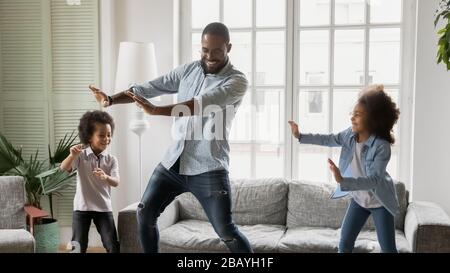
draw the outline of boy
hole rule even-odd
[[[70,154],[62,163],[60,168],[69,172],[77,169],[77,181],[76,192],[74,200],[73,222],[72,226],[73,232],[72,241],[79,242],[81,253],[85,253],[88,245],[88,235],[91,221],[93,221],[101,237],[102,242],[108,253],[119,253],[119,244],[112,212],[111,199],[111,187],[117,187],[120,181],[118,163],[116,157],[108,154],[106,150],[110,143],[114,129],[114,122],[112,118],[108,113],[100,111],[89,111],[82,116],[78,127],[81,144],[71,147]]]

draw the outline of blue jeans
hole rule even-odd
[[[139,238],[142,249],[145,253],[154,253],[158,252],[159,236],[157,225],[157,219],[167,206],[173,201],[175,197],[185,192],[190,192],[198,199],[204,210],[215,231],[231,252],[240,253],[251,253],[252,250],[248,241],[244,235],[240,233],[232,220],[230,188],[228,175],[228,171],[215,171],[193,176],[179,175],[179,160],[170,170],[165,169],[161,164],[158,165],[150,179],[137,211],[138,229]]]
[[[383,253],[397,253],[395,238],[395,227],[394,216],[391,214],[383,207],[371,209],[363,208],[352,199],[345,215],[341,229],[341,236],[339,244],[339,253],[352,253],[356,239],[367,220],[370,215],[372,214],[374,221],[378,239],[381,249]]]

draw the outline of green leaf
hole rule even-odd
[[[440,19],[441,15],[442,14],[438,14],[435,19],[434,24],[435,28],[436,27]]]
[[[449,61],[450,63],[449,59],[449,57],[447,53],[448,52],[445,52],[442,54],[442,58],[445,64],[446,62],[446,65]]]
[[[443,55],[445,51],[445,46],[442,44],[441,43],[438,47],[438,53],[441,55]]]
[[[2,174],[14,168],[23,162],[22,153],[22,149],[17,149],[7,140],[5,136],[3,136],[0,132],[0,174]]]
[[[58,167],[42,173],[36,176],[36,178],[39,178],[42,189],[45,196],[50,194],[57,193],[68,186],[72,183],[72,179],[76,174],[76,172],[69,173],[60,169],[59,167]]]
[[[435,18],[434,22],[435,28],[438,24],[440,19],[446,18],[448,18],[446,17],[450,15],[450,13],[448,10],[444,10],[440,12],[438,12],[435,14]]]
[[[56,165],[61,162],[69,155],[71,146],[73,146],[78,135],[74,132],[65,135],[59,142],[56,148],[54,155],[52,156],[50,148],[48,148],[49,159],[42,161],[38,159],[39,149],[25,161],[22,157],[22,148],[15,148],[0,132],[0,175],[11,175],[22,176],[26,181],[25,185],[27,196],[27,203],[40,208],[40,201],[42,196],[51,194],[60,195],[59,191],[73,184],[73,178],[77,172],[68,173],[59,169]]]
[[[51,155],[49,160],[51,165],[54,166],[57,164],[62,162],[70,153],[70,148],[74,145],[76,140],[78,136],[75,131],[71,131],[73,132],[65,135],[63,139],[60,140],[54,153],[52,157]],[[49,147],[49,154],[51,154],[50,149]]]
[[[36,176],[36,178],[42,179],[40,178],[45,178],[54,174],[57,173],[60,168],[58,167],[56,168],[54,168],[50,170],[43,172]]]
[[[444,35],[440,37],[438,41],[438,45],[442,46],[446,46],[445,45],[447,42],[446,35]]]

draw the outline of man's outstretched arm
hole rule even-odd
[[[172,70],[165,75],[139,85],[133,84],[126,90],[113,95],[109,97],[106,93],[92,85],[89,86],[89,88],[93,93],[97,101],[104,107],[108,107],[112,105],[133,103],[134,101],[131,97],[127,95],[127,92],[135,92],[141,96],[148,98],[158,97],[159,96],[169,94],[173,94],[177,93],[179,88],[180,82],[185,70],[186,65],[182,65]]]
[[[245,77],[239,75],[229,80],[227,83],[208,92],[197,96],[187,101],[175,104],[164,106],[156,106],[144,98],[132,92],[125,92],[135,102],[138,107],[142,108],[145,113],[152,115],[173,116],[177,117],[184,116],[203,115],[213,111],[223,110],[230,106],[234,106],[234,104],[243,99],[244,96],[248,87],[248,83]],[[209,110],[202,114],[203,109]]]
[[[124,93],[140,108],[145,112],[150,115],[171,116],[179,117],[184,116],[190,116],[197,115],[200,113],[195,113],[196,109],[198,112],[199,106],[194,98],[190,100],[180,103],[170,105],[162,106],[157,106],[148,101],[140,96],[136,96],[132,91],[128,91]]]

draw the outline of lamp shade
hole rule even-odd
[[[122,42],[120,44],[116,75],[115,89],[119,91],[128,89],[131,83],[142,83],[156,78],[157,74],[157,70],[154,46],[152,43]],[[150,127],[144,116],[144,112],[139,107],[134,107],[134,113],[129,125],[130,130],[138,136],[138,145],[139,163],[138,167],[139,183],[139,197],[142,196],[142,134]]]
[[[121,42],[119,52],[117,67],[115,86],[115,90],[124,90],[128,88],[131,83],[140,83],[154,79],[157,75],[157,69],[155,51],[153,43],[123,42]]]

